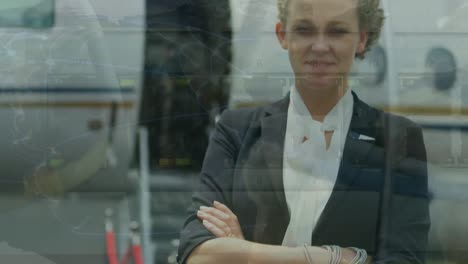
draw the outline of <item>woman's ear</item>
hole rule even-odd
[[[357,53],[360,54],[364,52],[365,51],[368,39],[368,32],[360,32],[359,39],[359,41],[357,49]]]
[[[276,35],[280,44],[283,49],[288,49],[288,45],[286,39],[286,29],[284,24],[280,22],[279,21],[276,25],[275,29]]]

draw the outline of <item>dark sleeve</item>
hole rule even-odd
[[[391,174],[391,185],[387,213],[384,214],[386,231],[382,237],[383,245],[375,259],[375,263],[425,263],[426,252],[428,233],[430,227],[428,182],[426,152],[421,128],[415,124],[403,118],[403,122],[396,121],[398,129],[396,138],[390,137],[389,143],[393,145],[394,149],[389,151],[391,152],[390,170],[386,170]]]
[[[225,204],[229,207],[231,203],[232,177],[237,156],[242,140],[244,128],[248,123],[248,119],[239,111],[230,111],[226,110],[222,115],[215,128],[213,135],[211,136],[200,175],[200,181],[192,197],[192,202],[190,207],[187,211],[187,216],[180,235],[180,242],[177,259],[178,263],[185,263],[191,252],[199,245],[207,240],[216,238],[203,225],[196,215],[197,211],[201,205],[207,206],[211,206],[215,200]]]

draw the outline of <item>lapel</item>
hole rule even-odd
[[[351,187],[360,184],[356,180],[362,169],[367,167],[370,159],[369,155],[376,144],[381,141],[378,131],[378,111],[370,107],[359,99],[353,91],[354,104],[352,117],[345,144],[336,182],[331,195],[314,229],[312,241],[316,241],[315,236],[318,231],[332,213],[336,206],[342,203],[348,192]],[[359,135],[370,137],[376,139],[373,141],[360,140]]]
[[[254,240],[260,242],[270,244],[281,244],[289,222],[289,214],[284,191],[283,180],[283,157],[284,143],[287,120],[287,112],[289,104],[289,94],[283,99],[265,107],[264,112],[260,120],[260,131],[261,135],[258,142],[260,147],[259,151],[255,151],[252,160],[254,160],[255,167],[260,169],[252,178],[261,183],[260,192],[253,193],[259,203],[257,209],[256,230],[254,234]]]
[[[346,191],[351,187],[355,179],[361,168],[367,164],[369,152],[379,138],[376,130],[377,112],[364,103],[353,93],[354,101],[353,113],[346,139],[341,162],[335,186],[333,191]],[[369,137],[375,139],[374,141],[367,141],[359,138],[360,135]]]
[[[283,161],[284,143],[287,121],[287,112],[289,104],[289,93],[288,96],[276,104],[274,104],[265,110],[265,116],[261,121],[261,133],[264,159],[269,171],[269,175],[275,196],[279,203],[280,207],[284,207],[287,208],[283,183]]]

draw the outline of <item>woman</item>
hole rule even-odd
[[[283,49],[287,50],[295,78],[295,84],[287,97],[275,103],[260,108],[226,111],[218,123],[206,154],[199,187],[193,198],[193,203],[181,234],[179,253],[179,263],[423,263],[429,225],[426,156],[421,130],[417,125],[404,118],[386,114],[363,103],[346,85],[354,57],[361,58],[378,37],[383,23],[383,13],[377,0],[278,0],[280,22],[276,26],[276,34]]]

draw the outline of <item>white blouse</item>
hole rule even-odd
[[[290,102],[288,111],[283,162],[283,178],[286,200],[290,215],[290,221],[282,245],[294,247],[312,243],[311,239],[314,228],[329,199],[337,177],[347,133],[350,125],[353,108],[353,99],[350,88],[335,106],[325,117],[323,123],[313,120],[300,95],[293,85],[290,95]],[[324,131],[334,131],[330,144],[327,150]]]

